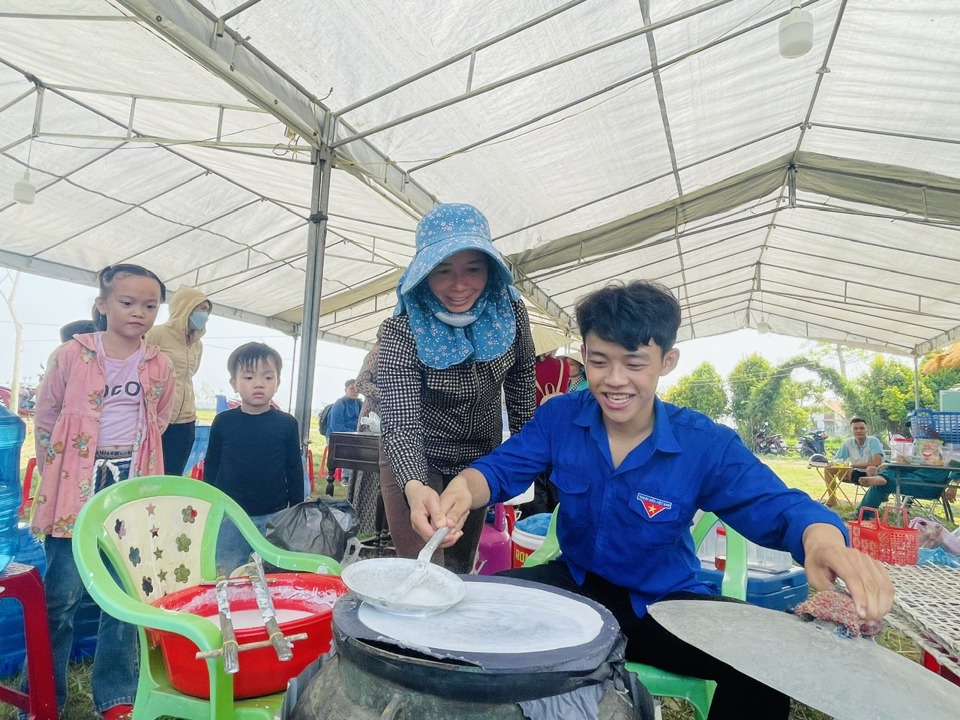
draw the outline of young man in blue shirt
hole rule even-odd
[[[557,530],[562,556],[544,565],[511,571],[514,575],[579,593],[607,606],[617,618],[628,641],[626,658],[653,665],[669,671],[719,681],[709,718],[788,718],[789,699],[667,633],[647,613],[647,605],[666,598],[709,599],[716,589],[698,581],[694,573],[699,566],[689,529],[697,508],[712,511],[755,543],[788,551],[805,566],[809,583],[817,589],[832,589],[835,578],[843,578],[863,619],[880,619],[892,606],[893,588],[882,564],[848,547],[846,531],[840,518],[801,491],[790,489],[744,445],[735,433],[697,412],[662,402],[655,395],[659,378],[674,370],[680,352],[673,347],[682,312],[674,296],[660,284],[644,281],[606,287],[581,299],[576,314],[583,340],[589,391],[560,396],[543,405],[521,432],[455,477],[440,496],[420,483],[408,483],[405,489],[414,528],[425,538],[443,524],[453,528],[444,545],[453,544],[468,510],[507,499],[522,492],[536,475],[550,467],[560,498]]]

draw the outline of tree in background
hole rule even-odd
[[[906,422],[915,404],[913,368],[896,359],[875,355],[869,360],[866,372],[850,380],[825,362],[836,362],[839,354],[846,362],[867,360],[868,355],[859,350],[843,354],[837,347],[824,345],[810,354],[794,357],[776,366],[755,352],[737,364],[726,379],[730,397],[729,410],[745,443],[752,447],[754,430],[769,421],[771,431],[790,435],[800,433],[811,425],[811,414],[822,410],[825,392],[829,389],[842,403],[847,417],[863,416],[873,433],[885,440],[890,433],[906,433]],[[724,389],[719,375],[710,363],[703,363],[691,375],[683,377],[663,395],[667,401],[697,409],[715,419],[723,415],[727,409],[720,410],[718,388]],[[920,407],[938,408],[939,391],[960,386],[960,365],[919,374]],[[820,377],[818,382],[794,380],[790,375],[798,368],[805,368]]]
[[[939,399],[941,391],[950,390],[960,385],[960,366],[956,367],[943,368],[935,372],[929,373],[920,373],[921,383],[925,384],[930,390],[933,398],[935,402]]]
[[[724,387],[723,379],[712,364],[704,361],[691,374],[684,376],[674,385],[665,392],[664,399],[668,402],[696,410],[716,421],[728,412],[728,400]]]
[[[773,365],[759,354],[755,353],[740,361],[733,369],[729,375],[727,380],[730,391],[730,411],[735,421],[738,432],[748,447],[752,446],[754,429],[762,424],[766,417],[751,417],[750,399],[755,389],[767,382],[773,374]]]
[[[848,403],[848,410],[864,416],[873,435],[905,433],[908,416],[915,406],[914,380],[913,369],[900,362],[877,355],[866,372],[851,382],[855,397],[855,404]],[[934,395],[927,383],[925,377],[920,375],[920,406],[929,408],[934,407]]]
[[[815,386],[811,383],[794,381],[790,376],[796,365],[775,367],[769,361],[757,354],[753,354],[736,365],[728,377],[732,397],[731,410],[739,433],[746,444],[752,448],[755,429],[768,422],[770,432],[777,432],[788,435],[794,435],[806,428],[810,421],[809,395],[814,392]]]

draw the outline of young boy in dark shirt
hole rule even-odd
[[[656,283],[643,281],[605,287],[581,299],[575,312],[583,340],[589,391],[562,395],[541,406],[519,433],[452,479],[440,497],[424,485],[407,485],[412,525],[423,538],[445,524],[453,528],[441,547],[456,542],[467,511],[516,495],[548,467],[559,495],[557,534],[562,556],[544,565],[508,571],[510,575],[551,585],[592,598],[611,609],[628,641],[626,659],[653,665],[670,672],[718,681],[709,717],[787,720],[790,699],[668,633],[647,614],[647,606],[664,599],[708,599],[716,591],[696,579],[697,560],[689,528],[697,508],[712,511],[757,544],[788,551],[805,567],[810,585],[821,590],[831,588],[837,576],[845,581],[862,619],[879,620],[892,606],[893,587],[881,563],[846,546],[846,533],[841,518],[802,492],[788,488],[743,445],[736,433],[699,413],[663,402],[655,396],[659,378],[675,368],[680,352],[673,347],[682,314],[679,305],[668,289]]]
[[[281,357],[276,350],[262,343],[250,342],[236,349],[228,359],[231,385],[241,398],[240,406],[217,415],[213,421],[204,466],[204,479],[234,499],[250,517],[261,533],[265,533],[266,524],[275,513],[304,500],[304,485],[298,425],[294,417],[274,407],[271,403],[280,381]],[[251,547],[231,523],[225,522],[220,531],[217,547],[217,566],[226,574],[247,561]]]

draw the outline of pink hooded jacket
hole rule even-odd
[[[96,347],[94,334],[82,334],[60,346],[52,353],[38,393],[35,420],[36,453],[41,473],[41,482],[35,498],[32,526],[35,532],[65,538],[72,537],[77,514],[94,492],[93,476],[105,375]],[[144,408],[140,416],[134,448],[135,462],[131,463],[130,477],[163,474],[161,434],[168,424],[172,409],[175,379],[172,363],[156,346],[143,343],[144,355],[138,367],[138,377],[143,389]]]

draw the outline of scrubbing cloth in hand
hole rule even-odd
[[[834,630],[840,635],[848,637],[871,637],[877,635],[883,626],[881,621],[864,622],[858,616],[854,602],[848,592],[836,590],[830,590],[817,593],[796,607],[794,613],[803,619],[811,621],[819,621],[823,624],[832,625]]]

